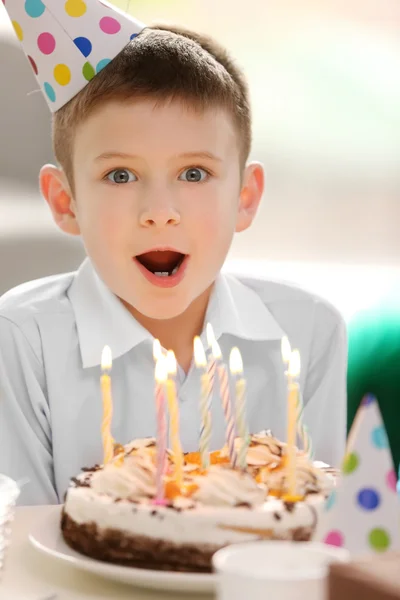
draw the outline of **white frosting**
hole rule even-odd
[[[266,536],[272,534],[283,539],[290,539],[290,531],[299,527],[314,527],[316,515],[322,510],[324,498],[320,495],[310,496],[307,502],[298,502],[291,513],[286,509],[282,501],[272,498],[255,508],[209,507],[197,504],[194,508],[179,510],[170,507],[156,506],[147,500],[137,504],[124,500],[117,502],[110,496],[96,493],[93,489],[86,487],[69,488],[65,506],[66,513],[77,523],[95,523],[100,530],[113,529],[132,536],[146,536],[153,539],[160,539],[178,544],[209,544],[218,548],[227,544],[259,539],[263,530]],[[184,499],[176,499],[177,506]]]
[[[247,504],[251,506],[258,506],[264,502],[266,494],[265,486],[259,486],[250,474],[231,469],[220,465],[212,465],[206,476],[196,476],[192,479],[198,487],[197,491],[193,495],[193,499],[206,506],[235,506],[238,504]]]
[[[115,498],[133,498],[138,499],[142,497],[152,497],[155,493],[155,467],[149,456],[145,453],[136,453],[125,457],[123,465],[117,465],[113,463],[108,464],[93,474],[91,478],[91,486],[94,491],[103,494],[107,494]]]

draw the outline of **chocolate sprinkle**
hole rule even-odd
[[[158,515],[158,511],[157,510],[153,510],[152,512],[151,510],[151,516],[156,516]]]
[[[291,502],[285,501],[284,504],[286,511],[290,513],[294,512],[296,504],[295,502]]]
[[[274,514],[273,512],[273,517],[274,515],[275,520],[279,521],[283,518],[282,517],[279,513],[275,512]]]
[[[87,481],[83,480],[83,481],[75,477],[74,476],[71,480],[71,484],[72,484],[76,487],[90,487],[90,485]]]
[[[83,472],[95,472],[102,469],[101,465],[97,464],[92,467],[84,467],[80,470]]]
[[[241,507],[250,509],[251,507],[251,505],[249,503],[245,502],[240,502],[234,505],[238,508]]]

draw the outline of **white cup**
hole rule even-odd
[[[229,546],[217,552],[213,558],[213,567],[217,574],[217,594],[218,600],[264,600],[268,597],[272,600],[323,600],[327,599],[326,583],[330,564],[334,562],[348,562],[350,558],[348,552],[343,549],[312,542],[262,541]]]

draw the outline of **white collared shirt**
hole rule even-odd
[[[90,262],[87,258],[76,273],[51,277],[21,285],[0,298],[0,471],[18,480],[27,480],[21,495],[20,504],[41,504],[61,502],[71,477],[82,468],[102,461],[101,422],[100,363],[103,346],[110,345],[113,357],[112,380],[113,406],[112,433],[116,441],[123,444],[135,438],[156,435],[154,383],[153,337],[134,318],[99,278]],[[292,346],[300,351],[302,367],[300,382],[305,408],[304,417],[312,438],[316,458],[337,466],[344,454],[346,423],[346,339],[344,322],[337,310],[325,301],[301,289],[283,283],[240,278],[220,273],[210,299],[206,320],[212,324],[226,363],[232,346],[238,346],[242,355],[247,386],[246,413],[251,433],[268,428],[280,439],[286,439],[286,383],[281,354],[281,337],[287,334]],[[177,379],[179,394],[181,440],[184,451],[198,450],[200,423],[199,401],[200,387],[199,372],[193,365],[186,376],[179,367]],[[212,450],[221,447],[225,440],[225,422],[216,379],[212,408]],[[201,340],[206,345],[204,332]]]

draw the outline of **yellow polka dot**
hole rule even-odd
[[[23,31],[21,27],[18,22],[14,21],[12,21],[13,26],[19,41],[22,41],[24,36],[23,35]]]
[[[65,4],[65,10],[68,15],[72,17],[80,17],[85,14],[87,9],[86,4],[83,0],[68,0]]]
[[[54,69],[54,77],[57,83],[62,86],[66,85],[70,82],[71,78],[71,73],[69,68],[64,64],[58,64]]]

